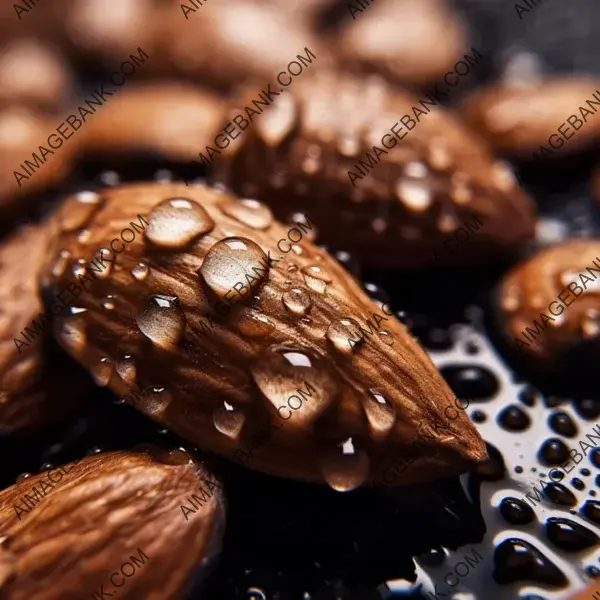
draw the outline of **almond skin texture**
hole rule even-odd
[[[254,201],[240,201],[219,189],[179,184],[139,184],[104,190],[101,207],[80,225],[91,233],[83,240],[75,230],[63,235],[55,250],[68,249],[72,265],[79,259],[88,262],[139,215],[146,219],[143,230],[118,254],[105,255],[113,261],[97,280],[87,283],[77,302],[77,312],[56,321],[55,332],[60,344],[109,388],[147,415],[195,443],[245,463],[250,467],[276,475],[329,483],[338,489],[350,489],[376,477],[395,452],[416,440],[419,427],[437,420],[447,421],[442,411],[455,400],[429,358],[402,324],[386,316],[337,262],[310,243],[296,226],[288,239],[288,228],[274,221],[268,208]],[[465,471],[486,458],[484,444],[463,410],[447,431],[433,438],[398,483],[427,480]],[[241,458],[244,450],[258,432],[263,432],[261,446],[247,461]],[[73,279],[71,267],[52,281],[57,290]],[[57,220],[77,210],[76,199],[68,200]],[[148,392],[132,400],[131,388],[136,385]],[[302,402],[296,411],[286,407],[292,396]],[[373,330],[366,319],[378,321]],[[360,341],[359,324],[366,330]]]
[[[511,170],[493,158],[484,144],[441,106],[422,106],[416,97],[405,91],[392,91],[388,85],[376,78],[367,79],[320,73],[313,77],[297,80],[220,155],[214,158],[215,179],[241,195],[256,198],[269,204],[284,222],[294,211],[305,212],[318,226],[324,242],[356,252],[364,262],[377,266],[414,268],[486,262],[515,250],[533,235],[535,219],[533,203],[519,187]],[[412,130],[401,129],[403,115],[409,115],[415,124]],[[413,105],[425,109],[418,122],[414,120]],[[473,233],[463,230],[476,219],[480,224]],[[391,127],[405,140],[395,139]],[[376,155],[373,144],[384,150]]]
[[[48,244],[55,233],[50,227],[29,226],[14,233],[0,245],[0,304],[2,308],[0,336],[0,433],[5,434],[36,429],[62,417],[72,408],[84,384],[76,366],[54,347],[51,353],[45,342],[51,334],[50,318],[40,318],[40,314],[45,312],[38,283],[38,277],[45,264]],[[70,373],[68,377],[61,376],[61,371]],[[25,336],[21,333],[28,326]],[[15,344],[15,338],[23,343]]]
[[[158,153],[173,161],[190,161],[198,158],[198,150],[212,138],[222,113],[222,108],[217,97],[210,93],[199,91],[192,85],[164,82],[160,84],[145,84],[125,88],[99,111],[96,119],[89,121],[81,131],[84,153],[91,155],[141,151]]]
[[[467,122],[497,150],[505,154],[532,160],[534,151],[540,156],[558,156],[588,148],[600,138],[600,121],[593,113],[598,109],[600,81],[580,77],[576,78],[556,78],[532,85],[493,84],[467,98],[463,104],[462,113]],[[578,131],[565,120],[574,114],[582,123],[572,120]],[[585,113],[586,121],[582,121],[581,107],[593,114]],[[551,151],[545,154],[540,151],[540,145]],[[589,107],[586,100],[597,103]],[[564,136],[557,130],[560,126]]]
[[[505,276],[497,292],[498,317],[505,334],[514,348],[548,368],[564,362],[576,346],[586,344],[594,349],[594,356],[598,356],[600,328],[600,240],[578,240],[557,245],[541,252],[526,262],[518,265]],[[546,315],[549,319],[542,318],[541,313]],[[573,281],[577,284],[568,288]]]
[[[0,525],[5,541],[0,547],[0,593],[5,600],[68,600],[92,596],[103,586],[106,597],[115,590],[123,600],[146,598],[156,600],[175,600],[183,597],[185,590],[198,570],[202,576],[207,564],[219,552],[224,525],[224,503],[221,485],[217,482],[197,505],[198,510],[184,517],[180,505],[189,504],[188,497],[207,487],[206,479],[215,482],[215,478],[181,451],[175,451],[158,459],[148,454],[129,452],[105,453],[86,458],[77,464],[69,463],[62,472],[54,469],[16,484],[0,493]],[[19,511],[19,520],[14,505],[22,506],[24,493],[30,496],[29,512]],[[119,568],[126,562],[134,566],[134,573],[126,566],[124,578]],[[38,478],[53,488],[43,487]],[[38,496],[31,489],[35,485]],[[55,483],[48,484],[49,476]],[[136,557],[137,564],[129,558]]]
[[[348,2],[347,19],[332,47],[338,49],[342,64],[354,67],[357,63],[370,73],[377,72],[397,81],[419,85],[441,78],[447,71],[451,70],[456,62],[468,48],[465,27],[448,8],[443,0],[379,0],[361,11],[359,2]],[[402,35],[398,35],[398,23],[402,23]]]

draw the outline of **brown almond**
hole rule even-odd
[[[375,3],[366,5],[356,1],[347,3],[346,19],[332,45],[338,53],[341,61],[350,68],[360,65],[368,73],[376,72],[403,83],[423,84],[441,77],[450,70],[468,48],[466,27],[449,8],[444,0],[379,0]],[[399,22],[403,31],[399,35]]]
[[[180,599],[196,574],[201,580],[219,550],[224,527],[224,502],[221,485],[214,477],[182,451],[175,451],[157,459],[147,454],[131,452],[114,452],[96,455],[25,479],[0,493],[0,595],[7,600],[58,600],[67,598],[108,597],[115,593],[124,600],[147,598],[165,600]],[[183,514],[181,506],[190,504],[198,509]]]
[[[600,106],[600,83],[594,79],[579,77],[554,78],[532,84],[493,84],[475,93],[463,103],[462,113],[468,123],[496,149],[504,153],[526,159],[531,159],[555,157],[588,148],[600,138],[600,119],[594,115]],[[572,123],[567,120],[573,116]]]
[[[187,83],[163,82],[159,84],[142,84],[125,88],[108,103],[103,108],[81,131],[84,152],[89,155],[116,154],[123,152],[150,151],[159,153],[174,161],[190,161],[197,158],[198,149],[212,137],[222,112],[218,97],[208,92],[200,91]]]
[[[582,589],[577,593],[570,596],[568,600],[597,600],[600,596],[600,585],[596,581],[592,581],[589,585]]]
[[[272,474],[328,483],[337,489],[352,489],[367,480],[377,480],[395,455],[414,443],[422,427],[440,422],[447,430],[427,438],[417,458],[396,483],[428,480],[464,471],[486,458],[484,444],[462,410],[449,425],[443,411],[456,400],[431,361],[403,325],[384,313],[336,261],[305,239],[313,224],[300,224],[289,230],[273,219],[268,208],[253,200],[240,200],[220,190],[197,185],[169,184],[138,184],[103,190],[101,204],[74,228],[60,236],[57,247],[70,253],[64,269],[52,279],[55,291],[73,283],[75,266],[81,287],[74,311],[58,318],[54,328],[59,343],[103,384],[147,415],[196,444]],[[69,200],[55,219],[59,221],[80,210],[76,197]]]
[[[529,260],[513,268],[504,278],[497,293],[497,304],[499,319],[512,347],[548,368],[565,362],[570,352],[579,346],[591,345],[597,355],[600,332],[600,278],[600,253],[600,240],[574,240],[557,245],[541,252]]]
[[[0,305],[2,309],[0,336],[0,433],[5,434],[33,430],[64,417],[74,405],[84,385],[82,378],[74,364],[54,348],[49,352],[46,342],[51,333],[51,317],[44,308],[38,278],[46,260],[48,246],[55,231],[48,227],[29,226],[14,233],[0,245]]]
[[[213,155],[215,178],[240,195],[265,201],[285,223],[294,212],[306,213],[318,226],[324,242],[357,252],[367,264],[396,267],[416,267],[485,262],[514,251],[533,235],[535,220],[534,205],[518,185],[511,170],[492,156],[486,146],[431,96],[420,99],[405,91],[393,91],[381,80],[317,73],[314,77],[299,78],[236,139],[221,155]],[[231,114],[244,112],[238,107]]]

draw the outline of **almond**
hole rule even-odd
[[[108,597],[116,591],[122,599],[154,598],[162,600],[179,599],[198,572],[201,578],[219,550],[224,527],[224,503],[221,485],[203,468],[181,450],[157,456],[132,452],[114,452],[96,455],[24,480],[0,492],[0,591],[7,600],[57,600],[67,598]],[[183,517],[181,507],[194,494],[192,501],[197,508],[187,519]]]
[[[142,151],[158,153],[173,161],[190,161],[197,158],[198,149],[212,137],[222,112],[218,98],[209,92],[203,92],[188,84],[163,82],[159,84],[142,84],[124,88],[91,119],[81,131],[84,152],[90,155]]]
[[[221,156],[214,157],[215,179],[244,196],[254,197],[269,204],[284,222],[291,213],[304,212],[317,224],[325,242],[357,252],[365,262],[380,266],[405,267],[483,262],[513,251],[533,235],[535,219],[533,203],[519,187],[510,168],[493,158],[484,144],[429,95],[420,99],[405,91],[394,92],[380,79],[363,79],[318,72],[315,77],[298,78],[243,133]],[[482,225],[461,253],[452,251],[465,236],[463,228],[475,219]]]
[[[403,326],[370,299],[344,269],[326,253],[305,240],[312,224],[299,224],[290,230],[274,220],[268,208],[253,200],[240,200],[218,189],[198,185],[168,184],[138,184],[103,190],[97,209],[60,237],[58,248],[68,251],[68,259],[51,280],[56,291],[80,279],[77,306],[58,318],[54,328],[59,343],[102,383],[150,417],[197,444],[246,463],[250,467],[276,475],[327,482],[337,489],[350,489],[376,477],[380,467],[387,466],[392,454],[411,444],[423,423],[445,422],[444,409],[454,398],[426,353]],[[485,458],[484,444],[463,411],[447,432],[434,437],[398,483],[432,479],[462,472]],[[80,210],[77,198],[70,198],[55,219],[59,222]],[[248,446],[269,422],[268,433],[255,453]],[[132,400],[133,385],[148,392]]]
[[[600,333],[600,240],[574,240],[557,245],[541,252],[529,260],[513,268],[504,278],[497,293],[498,316],[505,335],[512,347],[548,368],[565,363],[576,347],[587,347],[597,353]]]
[[[579,77],[564,77],[531,84],[493,84],[474,94],[464,101],[462,112],[467,122],[501,152],[526,159],[532,159],[558,156],[587,148],[600,138],[600,118],[594,116],[600,105],[600,82],[594,79]]]
[[[14,233],[0,245],[0,306],[2,306],[0,334],[0,433],[6,434],[20,431],[37,429],[66,415],[73,407],[84,384],[81,375],[71,362],[54,346],[51,352],[46,342],[51,333],[51,317],[47,315],[42,302],[38,279],[46,259],[47,248],[54,233],[50,227],[29,226]],[[65,370],[71,375],[67,378],[63,376]]]

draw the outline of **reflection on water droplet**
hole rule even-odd
[[[328,283],[332,283],[332,280],[328,273],[320,266],[312,265],[314,266],[303,267],[301,271],[304,277],[306,284],[313,290],[321,294],[325,292]]]
[[[64,273],[68,264],[68,262],[71,256],[70,252],[67,250],[61,250],[59,254],[52,267],[52,275],[55,277],[61,277]]]
[[[85,278],[86,273],[86,269],[84,265],[80,263],[76,263],[78,264],[73,265],[72,270],[73,277],[77,280],[80,276]]]
[[[152,210],[149,217],[149,224],[146,230],[146,237],[149,241],[157,246],[165,248],[183,248],[195,238],[211,231],[214,227],[215,223],[203,207],[193,200],[181,198],[172,198],[163,201],[156,205]]]
[[[179,448],[160,453],[157,457],[160,462],[165,464],[176,465],[181,465],[190,464],[194,463],[194,458],[192,454],[183,448]]]
[[[95,256],[93,261],[90,266],[90,268],[93,272],[94,276],[99,279],[107,279],[111,274],[113,266],[113,262],[115,259],[115,255],[113,251],[107,248],[101,248]]]
[[[362,485],[368,477],[370,466],[369,458],[365,452],[355,448],[352,438],[348,438],[344,443],[340,444],[333,450],[329,450],[321,457],[320,462],[321,470],[325,479],[329,486],[338,491],[344,492],[353,490]]]
[[[327,330],[326,334],[327,338],[331,341],[335,348],[342,353],[351,354],[356,346],[364,341],[360,330],[358,322],[350,318],[343,318],[332,321]]]
[[[16,478],[15,483],[18,484],[23,482],[30,478],[32,476],[31,473],[26,472],[21,474]]]
[[[63,231],[67,232],[74,231],[82,227],[88,223],[101,206],[100,197],[97,193],[90,191],[83,191],[75,195],[75,202],[71,202],[66,205],[61,217],[62,217],[61,224]]]
[[[115,307],[114,301],[112,300],[105,300],[102,305],[104,309],[109,310],[113,310]]]
[[[372,434],[376,437],[385,437],[390,431],[395,423],[396,415],[396,409],[395,405],[376,390],[371,390],[367,393],[362,395],[361,399],[363,407],[367,416]]]
[[[225,214],[254,229],[263,230],[268,228],[273,223],[273,216],[271,211],[265,204],[253,199],[243,199],[239,200],[232,198],[228,198],[219,205],[220,210]]]
[[[285,291],[282,297],[282,301],[287,310],[288,310],[294,314],[301,316],[306,314],[310,308],[312,303],[310,295],[305,289],[295,287]]]
[[[245,422],[246,418],[244,411],[225,402],[213,412],[213,422],[216,429],[228,437],[234,439],[238,438]]]
[[[147,277],[149,273],[149,267],[144,263],[139,263],[132,268],[131,272],[134,278],[139,281],[144,281]]]
[[[141,332],[154,343],[165,348],[169,348],[177,344],[181,338],[185,322],[184,317],[177,298],[173,296],[155,295],[150,295],[143,300],[142,305],[136,316],[136,322]]]
[[[396,185],[396,194],[399,200],[409,209],[415,212],[422,212],[426,210],[431,206],[433,195],[430,186],[426,180],[410,178],[401,178]]]
[[[599,336],[600,332],[600,311],[593,309],[587,309],[581,319],[580,326],[582,335],[587,338]]]
[[[256,288],[268,274],[268,262],[267,257],[261,248],[254,242],[248,239],[240,237],[229,237],[215,243],[208,252],[201,266],[199,271],[206,283],[216,295],[222,298],[236,286],[240,289],[239,286]],[[250,295],[246,291],[246,296]]]
[[[116,371],[123,381],[129,385],[135,385],[136,382],[137,372],[135,364],[131,356],[126,355],[123,360],[117,362],[115,366]]]
[[[12,537],[7,534],[0,534],[0,548],[2,548],[6,549],[10,543]]]
[[[382,342],[388,346],[393,346],[395,342],[393,335],[387,330],[379,330],[377,333]]]
[[[106,387],[110,380],[113,371],[114,365],[112,361],[107,357],[103,357],[98,364],[94,365],[90,368],[91,373],[97,385],[101,387]]]

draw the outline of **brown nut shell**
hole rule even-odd
[[[455,399],[428,356],[401,323],[385,315],[336,261],[306,240],[284,244],[289,230],[274,220],[266,206],[199,185],[167,184],[138,184],[109,189],[102,193],[103,204],[79,226],[90,233],[82,238],[75,229],[61,236],[59,245],[70,253],[70,262],[53,283],[57,291],[73,280],[71,264],[85,270],[91,279],[78,299],[76,312],[56,321],[55,333],[60,344],[101,382],[147,415],[200,446],[239,460],[259,433],[261,450],[253,452],[247,466],[273,474],[320,482],[324,480],[337,489],[349,489],[378,478],[394,456],[416,440],[418,431],[429,423],[449,421],[442,412]],[[485,458],[485,446],[463,410],[444,433],[425,440],[422,452],[396,483],[429,480],[464,471]],[[135,222],[138,234],[123,250],[111,240]],[[92,261],[102,249],[109,262],[92,283]],[[289,417],[280,407],[300,393],[305,402]],[[56,218],[59,222],[78,208],[76,199],[71,199]],[[373,334],[361,341],[358,327],[365,325]],[[240,300],[224,315],[225,297],[230,304],[235,294]],[[134,385],[146,391],[133,397]],[[265,438],[265,423],[272,426]]]
[[[212,137],[222,112],[219,99],[209,92],[200,91],[191,85],[169,82],[133,85],[120,91],[81,131],[83,149],[86,154],[94,155],[141,151],[160,153],[174,161],[190,161],[197,158],[199,149]]]
[[[600,139],[600,120],[594,116],[600,105],[600,81],[581,77],[551,79],[533,84],[493,84],[475,93],[463,102],[462,113],[466,121],[498,151],[525,159],[535,159],[534,153],[541,158],[559,156],[588,148]],[[566,120],[573,115],[582,122],[577,131]],[[581,113],[580,106],[592,114]],[[588,105],[588,99],[596,104]],[[540,147],[546,148],[548,152],[544,152]],[[572,119],[575,126],[580,124]]]
[[[49,116],[40,112],[19,107],[13,107],[0,110],[0,162],[5,166],[0,176],[0,213],[5,214],[23,212],[24,198],[48,189],[65,179],[71,170],[78,145],[77,136],[64,142],[60,148],[52,150],[53,154],[47,154],[44,162],[39,148],[40,144],[45,145],[48,138],[60,124],[59,118]],[[23,165],[28,159],[34,171],[27,171]],[[38,167],[35,166],[36,160],[31,154],[36,152]]]
[[[0,548],[0,592],[6,600],[51,600],[90,597],[102,588],[107,597],[115,591],[124,600],[151,598],[158,600],[177,600],[199,570],[201,577],[219,550],[224,526],[224,501],[221,487],[202,466],[181,459],[182,452],[177,451],[160,462],[148,454],[129,452],[112,452],[85,458],[79,462],[25,479],[0,493],[0,525],[2,533]],[[208,486],[207,480],[213,483],[196,506],[198,510],[184,516],[180,505],[189,503],[188,498]],[[130,566],[124,569],[125,578],[119,569],[128,561]]]
[[[49,227],[29,226],[14,233],[0,245],[0,306],[2,307],[0,336],[0,434],[6,434],[34,430],[66,416],[67,411],[73,407],[84,384],[76,366],[58,353],[55,346],[48,354],[45,341],[51,333],[50,316],[45,314],[38,278],[46,260],[48,246],[55,232]]]
[[[417,97],[405,91],[393,91],[382,81],[320,73],[315,77],[299,80],[266,109],[222,155],[214,157],[215,179],[241,195],[267,202],[284,222],[294,212],[306,213],[317,225],[323,241],[358,253],[364,262],[380,266],[408,267],[485,262],[514,251],[534,234],[535,214],[533,203],[518,185],[510,168],[492,157],[486,146],[443,107],[422,105]],[[415,124],[409,132],[398,120],[408,114]],[[479,224],[476,232],[465,233],[475,219]],[[416,122],[413,105],[424,112]],[[404,139],[395,139],[391,127]]]
[[[462,53],[468,50],[466,27],[448,7],[444,0],[379,0],[362,8],[360,2],[348,2],[347,18],[332,46],[336,49],[343,64],[353,67],[360,64],[367,73],[377,72],[397,81],[415,84],[423,84],[442,77],[462,57]]]
[[[527,261],[516,266],[505,276],[497,292],[498,318],[512,347],[546,367],[563,363],[571,350],[584,343],[590,344],[596,349],[594,355],[598,357],[600,334],[600,240],[576,240],[563,243],[544,250]]]

